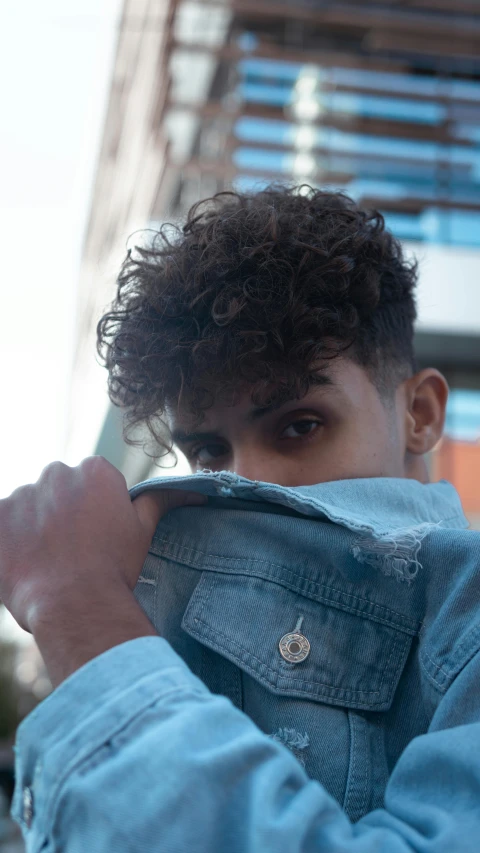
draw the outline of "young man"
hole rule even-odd
[[[113,307],[99,323],[99,351],[105,353],[112,400],[126,410],[128,428],[146,422],[157,445],[167,451],[176,442],[191,460],[192,476],[148,480],[127,491],[122,476],[102,459],[85,460],[75,470],[54,462],[35,485],[25,487],[0,504],[0,530],[6,555],[0,563],[0,595],[14,615],[36,638],[57,690],[21,725],[17,741],[17,783],[13,809],[31,849],[106,850],[293,851],[338,853],[478,851],[480,836],[480,706],[479,535],[469,529],[454,488],[445,482],[430,484],[424,456],[442,435],[447,393],[445,378],[433,368],[417,371],[412,350],[415,274],[378,214],[368,215],[342,194],[272,188],[252,196],[225,194],[192,209],[181,234],[163,236],[125,261]],[[207,495],[209,505],[170,510],[200,500]]]

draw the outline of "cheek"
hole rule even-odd
[[[355,429],[348,443],[346,454],[351,470],[355,470],[357,477],[392,476],[399,476],[402,462],[397,426],[393,417],[382,408],[380,412],[372,407],[372,411],[364,422],[357,421]]]
[[[325,468],[336,471],[335,478],[353,478],[391,475],[396,466],[395,439],[395,429],[391,429],[384,410],[378,411],[377,407],[373,406],[369,412],[366,407],[359,410],[342,428],[335,431],[330,442],[326,442],[323,454]]]

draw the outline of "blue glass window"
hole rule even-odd
[[[449,438],[462,441],[476,441],[480,440],[480,391],[474,390],[455,389],[450,392],[447,408],[447,414],[444,434]]]
[[[240,82],[237,90],[244,101],[278,109],[279,119],[256,118],[245,114],[234,123],[233,133],[239,143],[233,154],[233,160],[239,172],[234,186],[249,188],[267,185],[275,175],[292,181],[303,180],[333,190],[343,189],[360,201],[373,199],[380,210],[385,202],[387,225],[402,239],[458,245],[480,246],[480,211],[475,210],[480,197],[480,82],[342,67],[324,68],[300,63],[252,57],[239,61]],[[320,107],[315,120],[294,123],[295,110],[287,110],[303,93],[306,98],[311,97]],[[368,132],[369,119],[390,121],[392,130],[391,135]],[[448,120],[452,142],[432,140],[433,129]],[[397,136],[400,123],[417,124],[419,129],[412,138]],[[343,186],[326,186],[330,175],[345,175]],[[418,212],[408,212],[401,207],[411,199],[418,205]],[[309,175],[298,175],[299,162],[309,164]],[[328,126],[346,118],[351,117],[351,127]],[[449,203],[447,207],[438,208],[438,198]],[[361,117],[363,125],[355,124]]]

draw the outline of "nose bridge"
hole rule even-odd
[[[273,460],[266,454],[253,447],[244,446],[237,449],[234,454],[233,463],[233,472],[239,476],[252,480],[256,480],[262,482],[273,482],[281,485],[278,475],[278,470]]]
[[[234,458],[232,471],[239,476],[247,479],[256,480],[262,479],[254,473],[259,471],[259,466],[255,464],[254,460],[244,459],[242,454],[240,460],[237,455]]]

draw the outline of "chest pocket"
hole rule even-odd
[[[392,624],[366,617],[352,607],[346,610],[306,598],[282,586],[259,578],[205,571],[190,600],[182,621],[182,628],[193,637],[234,662],[273,693],[317,700],[329,704],[374,711],[388,710],[409,651],[412,635]],[[310,647],[307,658],[297,663],[285,661],[278,644],[284,635],[293,632],[302,616],[300,633],[308,640]]]
[[[181,626],[190,636],[239,667],[244,684],[244,710],[262,730],[291,747],[311,778],[317,778],[342,805],[353,821],[382,803],[387,777],[381,730],[376,712],[388,712],[407,658],[415,632],[395,623],[395,614],[370,608],[367,616],[362,610],[362,600],[348,596],[349,603],[341,607],[299,594],[283,585],[258,577],[204,570],[184,613]],[[294,662],[285,659],[279,645],[282,638],[296,630],[309,642],[283,646],[304,659]]]

